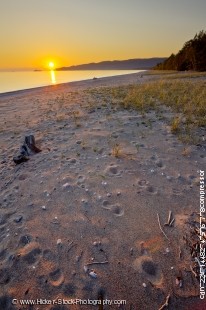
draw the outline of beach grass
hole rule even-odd
[[[108,87],[95,90],[113,104],[117,104],[126,109],[137,109],[143,116],[148,112],[152,110],[156,111],[157,115],[161,115],[161,107],[164,106],[170,109],[174,114],[173,118],[170,120],[171,132],[178,135],[180,139],[186,143],[196,143],[197,140],[193,132],[200,127],[206,127],[206,80],[181,80],[177,79],[171,80],[166,77],[153,81],[147,83],[130,85],[121,87]]]
[[[206,77],[206,72],[188,71],[184,71],[166,70],[150,70],[145,72],[144,71],[143,75],[153,76],[161,75],[162,76],[165,78],[172,79],[190,79],[197,78]]]

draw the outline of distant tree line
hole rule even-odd
[[[163,62],[156,65],[153,69],[158,70],[174,70],[183,71],[187,70],[202,71],[206,71],[206,32],[202,30],[198,35],[197,33],[193,39],[186,42],[181,50],[175,55],[173,54]]]

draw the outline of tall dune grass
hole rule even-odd
[[[199,80],[191,79],[193,80],[171,79],[167,77],[146,83],[117,87],[107,87],[92,91],[99,93],[105,101],[113,103],[113,105],[119,104],[125,108],[136,109],[145,115],[149,110],[155,110],[158,112],[161,106],[169,107],[174,113],[174,117],[170,123],[172,132],[179,135],[179,136],[184,135],[185,142],[196,142],[193,135],[195,130],[199,127],[206,127],[206,80]]]

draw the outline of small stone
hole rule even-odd
[[[77,255],[75,259],[77,263],[78,262],[80,261],[81,255],[78,255],[78,257]]]
[[[170,251],[169,247],[168,249],[167,247],[165,251],[167,252],[165,253],[167,253],[171,252]]]
[[[45,210],[46,210],[46,206],[42,206],[42,209]]]
[[[147,287],[146,283],[142,283],[142,285],[145,289]]]
[[[69,183],[65,183],[64,185],[63,183],[63,188],[65,188],[69,187],[70,184]]]
[[[120,196],[121,194],[121,192],[117,192],[117,196]]]
[[[111,197],[111,193],[107,193],[107,197]]]
[[[21,222],[22,218],[23,220],[23,216],[20,215],[18,216],[14,219],[14,222],[18,223]]]
[[[83,268],[85,273],[89,272],[88,271],[88,266],[85,265]]]
[[[98,245],[98,242],[94,241],[96,242],[93,242],[93,245],[96,246]]]
[[[62,240],[61,239],[57,239],[57,245],[58,245],[62,244]]]
[[[97,278],[97,274],[93,271],[91,271],[90,273],[89,271],[89,276],[93,278]]]

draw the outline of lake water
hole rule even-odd
[[[8,92],[13,91],[38,87],[75,81],[78,81],[92,79],[95,77],[99,78],[102,77],[115,76],[124,74],[128,74],[140,72],[145,70],[109,70],[97,71],[99,70],[91,71],[56,71],[50,70],[52,71],[30,71],[8,72],[0,72],[0,93]]]

